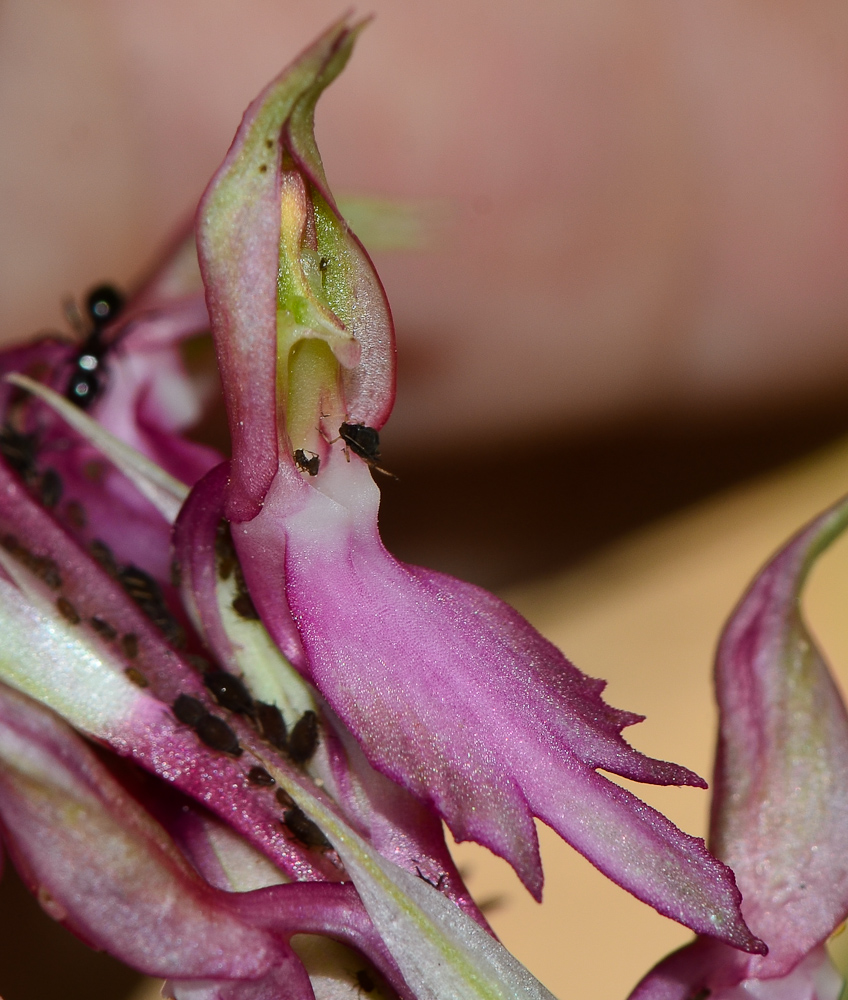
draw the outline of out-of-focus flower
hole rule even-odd
[[[731,1000],[753,997],[771,1000],[837,1000],[843,985],[824,948],[825,941],[848,916],[848,855],[845,848],[848,825],[848,719],[845,706],[822,656],[803,622],[799,605],[803,584],[817,557],[848,525],[848,501],[842,501],[803,529],[762,570],[728,622],[717,650],[716,678],[720,723],[711,824],[711,848],[734,869],[743,895],[743,913],[748,924],[769,946],[768,956],[747,956],[703,937],[661,962],[637,987],[630,1000],[688,1000],[692,997]]]
[[[388,416],[394,399],[394,339],[388,305],[370,261],[345,224],[329,191],[313,133],[313,111],[320,94],[343,68],[360,28],[343,19],[251,104],[224,163],[200,203],[197,239],[229,417],[234,456],[227,476],[201,483],[200,491],[229,521],[253,603],[282,652],[318,690],[354,736],[371,764],[444,818],[457,840],[475,839],[509,860],[534,895],[541,895],[542,875],[533,816],[543,819],[614,880],[668,916],[750,951],[763,948],[740,921],[733,874],[707,853],[705,846],[598,772],[602,769],[646,783],[703,785],[702,780],[683,767],[645,757],[622,740],[621,730],[641,717],[610,708],[601,698],[603,683],[584,676],[506,604],[476,587],[396,560],[384,550],[377,528],[379,493],[368,468],[379,463],[379,431]]]

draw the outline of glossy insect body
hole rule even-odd
[[[339,436],[344,441],[346,454],[351,451],[369,465],[374,470],[394,479],[395,475],[378,464],[381,456],[379,434],[376,429],[362,424],[343,422],[339,428]]]
[[[103,339],[104,330],[119,315],[124,303],[123,296],[111,286],[103,285],[91,290],[86,301],[86,317],[90,325],[90,331],[73,360],[73,370],[66,393],[66,398],[82,409],[88,408],[94,401],[102,386],[103,362],[109,346]]]
[[[362,424],[352,424],[344,422],[339,426],[339,434],[347,447],[370,465],[380,459],[379,433],[374,429]]]

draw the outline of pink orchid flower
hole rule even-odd
[[[747,956],[703,937],[662,961],[636,988],[630,1000],[688,1000],[693,997],[715,1000],[838,1000],[843,985],[824,948],[825,941],[848,916],[848,863],[844,837],[848,824],[848,718],[846,708],[822,656],[804,624],[800,610],[801,589],[816,558],[848,525],[848,503],[845,499],[801,530],[761,571],[731,617],[720,640],[716,662],[716,686],[721,716],[711,820],[711,848],[734,869],[742,892],[745,921],[769,946],[768,956]]]
[[[198,247],[229,418],[234,453],[227,474],[205,479],[196,489],[203,501],[227,518],[254,606],[279,647],[352,733],[371,765],[444,819],[457,839],[479,841],[508,860],[537,899],[543,882],[533,816],[547,822],[613,880],[676,921],[750,951],[763,949],[738,916],[739,897],[730,871],[708,854],[702,840],[687,836],[599,770],[650,783],[704,786],[702,780],[683,767],[646,757],[625,743],[620,731],[641,717],[606,706],[601,697],[603,682],[586,677],[506,604],[475,586],[395,560],[381,544],[377,526],[379,492],[370,471],[379,461],[379,433],[394,402],[394,338],[388,303],[370,260],[341,217],[328,187],[313,135],[313,112],[322,90],[341,72],[361,27],[344,18],[252,102],[223,164],[204,195],[198,214]]]

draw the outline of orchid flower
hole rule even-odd
[[[702,786],[702,780],[683,767],[649,758],[630,747],[619,734],[641,717],[610,708],[601,699],[603,684],[582,674],[502,601],[472,585],[394,560],[381,544],[377,526],[379,492],[369,469],[379,462],[379,433],[394,400],[394,340],[388,303],[367,254],[345,224],[330,193],[313,134],[313,111],[322,90],[341,72],[361,27],[344,18],[252,103],[223,164],[204,195],[198,214],[199,254],[229,417],[233,454],[227,477],[219,477],[217,506],[228,521],[254,606],[279,647],[358,741],[369,763],[443,818],[457,840],[477,840],[508,860],[534,896],[541,897],[542,874],[533,816],[547,822],[611,878],[668,916],[748,950],[762,949],[738,917],[738,897],[731,873],[708,854],[702,841],[682,833],[657,812],[597,772],[601,769],[649,783]],[[197,487],[211,504],[215,485],[208,479]]]
[[[743,913],[752,930],[769,945],[768,956],[746,956],[715,941],[701,938],[662,961],[636,988],[630,1000],[688,1000],[692,997],[731,1000],[754,997],[764,1000],[838,1000],[843,985],[824,948],[826,940],[848,917],[848,865],[844,837],[848,824],[848,714],[833,679],[802,618],[799,605],[803,584],[817,558],[848,524],[848,501],[843,500],[800,531],[762,570],[730,618],[719,644],[715,669],[720,721],[711,822],[711,845],[717,855],[733,867],[743,894]]]
[[[109,328],[106,384],[88,411],[64,397],[80,352],[50,339],[0,357],[6,377],[0,401],[0,821],[7,850],[48,911],[88,940],[150,974],[168,978],[173,997],[248,1000],[350,991],[352,971],[386,996],[546,998],[547,992],[498,944],[464,885],[444,842],[442,818],[459,839],[476,839],[508,859],[537,897],[543,884],[533,817],[541,817],[615,880],[658,910],[731,947],[765,953],[741,917],[739,894],[729,867],[598,770],[652,783],[704,785],[690,770],[642,755],[623,740],[620,730],[641,718],[605,705],[601,683],[582,674],[507,605],[478,588],[392,559],[377,535],[378,491],[371,474],[394,396],[394,345],[389,307],[369,259],[342,219],[327,186],[311,128],[315,102],[345,64],[361,26],[344,19],[323,36],[251,104],[229,153],[202,200],[196,226],[206,305],[198,298],[184,239]],[[233,444],[230,462],[179,437],[194,411],[175,345],[210,323],[215,338]],[[318,934],[345,946],[327,985],[292,938]]]

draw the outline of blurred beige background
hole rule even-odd
[[[756,568],[791,531],[848,487],[846,448],[711,501],[704,498],[804,453],[848,428],[848,11],[838,2],[597,0],[376,0],[363,12],[377,12],[348,69],[321,102],[317,129],[331,183],[339,193],[384,196],[433,207],[432,240],[418,252],[374,254],[396,314],[400,355],[398,404],[384,448],[400,482],[385,484],[383,522],[390,545],[399,555],[501,589],[587,672],[610,679],[609,701],[649,716],[629,734],[639,747],[709,774],[713,725],[708,666],[720,624]],[[61,322],[61,299],[107,277],[128,284],[192,205],[225,152],[246,102],[344,7],[328,0],[74,0],[1,0],[0,5],[0,117],[5,153],[0,162],[0,335],[7,343]],[[482,897],[503,897],[491,917],[507,943],[559,997],[617,998],[686,932],[631,900],[542,831],[549,872],[545,907],[536,908],[500,864],[462,846],[459,856]],[[69,995],[120,996],[132,981],[105,961],[95,965],[33,914],[13,878],[2,884],[0,990],[6,1000],[47,996],[47,974]],[[842,608],[848,553],[837,551],[824,562],[809,591],[814,624],[839,664],[848,664]],[[691,832],[702,831],[708,796],[691,790],[648,791],[648,796]]]

